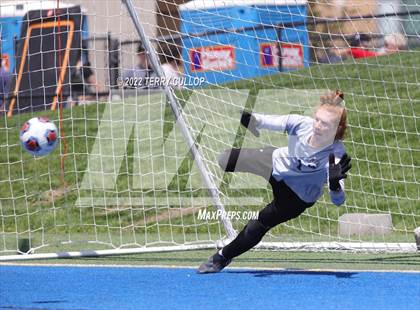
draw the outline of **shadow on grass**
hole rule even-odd
[[[359,273],[355,272],[345,272],[323,271],[308,271],[296,269],[289,269],[285,270],[229,270],[225,273],[240,274],[248,274],[253,275],[256,277],[269,277],[273,276],[296,275],[305,275],[312,276],[310,275],[319,276],[333,276],[337,278],[350,278]]]
[[[348,257],[341,257],[325,258],[313,257],[295,258],[291,257],[273,258],[240,258],[236,259],[237,262],[248,263],[255,263],[259,262],[263,264],[266,263],[293,264],[297,264],[301,263],[305,264],[307,263],[326,266],[324,264],[360,264],[373,265],[377,264],[388,265],[401,265],[401,264],[413,266],[420,266],[420,256],[416,254],[411,255],[407,256],[393,256],[369,258],[353,257],[352,258],[350,253]]]

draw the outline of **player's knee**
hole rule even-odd
[[[229,150],[226,150],[218,156],[218,163],[221,168],[225,171],[229,172],[233,172],[235,169],[236,164],[239,156],[239,149],[233,149]]]
[[[257,243],[260,241],[270,228],[264,225],[258,220],[251,220],[246,226],[244,232],[245,237],[249,240],[251,240],[255,243]]]

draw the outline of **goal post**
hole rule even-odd
[[[19,73],[22,81],[19,89],[0,90],[0,261],[10,260],[110,255],[217,248],[225,244],[272,199],[271,189],[264,179],[252,174],[223,172],[219,165],[219,155],[232,147],[241,148],[286,147],[288,136],[279,132],[262,131],[256,138],[240,125],[240,113],[245,109],[259,113],[275,115],[295,114],[312,116],[320,96],[327,90],[340,89],[344,92],[349,124],[344,144],[352,160],[352,168],[345,182],[346,202],[337,208],[330,202],[326,188],[318,202],[299,217],[270,230],[256,249],[293,251],[400,252],[417,251],[413,232],[420,222],[418,200],[419,176],[418,119],[419,93],[420,9],[418,5],[378,6],[374,0],[363,4],[334,5],[302,0],[245,0],[232,2],[199,0],[187,1],[94,1],[72,2],[48,1],[0,4],[0,28],[7,28],[0,49],[2,60],[0,85],[8,73],[12,86]],[[19,129],[29,118],[47,115],[65,135],[57,149],[45,157],[33,158],[19,144]],[[11,17],[16,19],[14,25],[33,24],[23,16],[36,16],[35,23],[42,23],[43,18],[53,26],[48,33],[36,32],[33,38],[10,26]],[[13,32],[27,47],[14,54]],[[73,41],[69,44],[68,20],[76,20]],[[51,109],[51,98],[59,98],[55,109]],[[62,76],[59,92],[56,76]],[[60,15],[60,27],[53,24]],[[71,58],[63,64],[65,53]],[[13,111],[8,110],[13,100]]]
[[[203,160],[195,142],[192,137],[179,106],[178,101],[174,93],[173,86],[166,82],[163,86],[164,91],[170,105],[174,118],[179,126],[193,158],[200,172],[201,178],[213,201],[215,208],[222,213],[227,213],[219,197],[219,191],[210,173]],[[150,60],[152,69],[156,74],[157,78],[161,79],[165,79],[165,74],[161,66],[156,53],[149,41],[140,22],[134,6],[133,5],[131,0],[123,0],[126,6],[140,39],[146,50],[148,59]],[[220,219],[226,231],[228,238],[234,238],[236,234],[229,219],[224,217]]]

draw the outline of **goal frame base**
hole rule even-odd
[[[258,250],[269,250],[297,252],[323,252],[378,253],[414,253],[419,252],[415,243],[370,243],[364,242],[360,243],[354,242],[262,242],[253,249]],[[93,257],[123,255],[149,253],[169,252],[216,249],[217,242],[208,242],[208,243],[184,245],[167,246],[144,247],[121,249],[97,250],[71,251],[67,252],[30,254],[10,255],[0,256],[0,262],[14,261],[50,259],[70,258]]]

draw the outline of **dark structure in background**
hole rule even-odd
[[[22,28],[20,37],[16,42],[16,63],[13,81],[8,94],[4,94],[3,98],[6,103],[6,111],[11,115],[16,112],[53,109],[58,105],[57,94],[62,94],[65,101],[68,97],[90,96],[94,99],[103,96],[113,95],[120,96],[123,90],[119,84],[118,78],[122,76],[121,68],[124,56],[122,49],[133,50],[140,42],[135,40],[123,41],[118,37],[110,33],[104,36],[95,36],[88,39],[88,33],[85,29],[83,40],[81,30],[84,17],[79,6],[57,10],[31,11],[24,17],[25,23]],[[367,20],[376,20],[380,18],[397,17],[403,20],[410,20],[413,25],[418,23],[416,18],[420,15],[420,11],[411,9],[410,12],[398,12],[382,14],[358,16],[349,16],[336,20],[308,16],[304,21],[288,23],[276,23],[272,22],[253,25],[249,28],[229,29],[232,33],[245,30],[262,31],[276,28],[279,46],[284,36],[284,32],[302,25],[307,25],[312,35],[309,46],[311,51],[310,64],[341,62],[344,58],[327,55],[324,61],[315,55],[315,51],[324,51],[328,53],[330,46],[327,42],[343,41],[345,46],[351,46],[354,39],[355,33],[347,35],[331,31],[333,25],[340,29],[344,24]],[[181,51],[186,39],[190,39],[191,35],[180,32],[180,23],[178,6],[188,1],[182,0],[176,0],[172,2],[157,0],[156,5],[157,29],[156,38],[152,40],[155,47],[164,63],[167,55],[177,59],[181,58]],[[107,74],[103,79],[107,88],[93,90],[86,82],[86,75],[77,78],[77,65],[81,59],[86,61],[82,63],[82,73],[92,72],[89,67],[89,58],[98,57],[95,50],[89,50],[90,42],[100,42],[104,46],[98,50],[105,51],[105,62],[102,74]],[[202,37],[225,34],[226,30],[210,28],[205,32],[193,36]],[[406,34],[411,47],[418,46],[420,42],[418,36]],[[328,32],[316,31],[316,26],[324,25]],[[371,39],[383,40],[383,35],[377,34]],[[60,16],[60,35],[57,34],[59,20]],[[279,59],[284,56],[279,48]],[[278,70],[282,70],[280,60]],[[263,58],[265,64],[271,64]],[[91,63],[96,64],[95,59]]]
[[[159,54],[169,54],[172,56],[179,58],[181,57],[181,49],[180,47],[182,43],[180,36],[180,27],[181,21],[179,12],[178,7],[182,4],[190,1],[186,0],[175,0],[171,1],[163,0],[156,0],[156,9],[157,27],[156,32],[157,42],[157,50]]]
[[[20,37],[17,43],[16,66],[16,74],[12,80],[7,110],[9,116],[16,112],[25,112],[50,109],[55,109],[58,103],[60,93],[70,93],[70,70],[76,66],[78,60],[81,56],[81,21],[82,17],[80,5],[70,8],[36,11],[30,11],[25,15]]]

